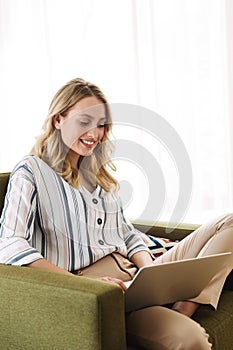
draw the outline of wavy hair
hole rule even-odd
[[[99,184],[104,190],[108,191],[112,188],[117,189],[117,182],[110,173],[110,170],[116,170],[114,165],[111,160],[111,156],[113,148],[112,144],[109,138],[110,133],[112,129],[112,119],[109,106],[105,97],[101,90],[95,85],[80,78],[76,78],[65,84],[55,95],[50,105],[48,115],[42,128],[42,134],[38,137],[34,146],[33,145],[32,153],[42,159],[58,174],[70,184],[77,188],[79,185],[79,172],[81,171],[86,181],[93,185]],[[70,109],[78,102],[87,97],[95,96],[98,100],[104,104],[107,122],[104,127],[104,135],[100,144],[98,144],[91,155],[86,157],[80,156],[76,169],[72,168],[67,156],[69,149],[64,143],[62,139],[60,130],[56,129],[54,123],[54,117],[59,114],[65,117]]]

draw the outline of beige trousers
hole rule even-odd
[[[204,350],[211,349],[211,345],[208,341],[208,336],[203,328],[193,320],[177,312],[165,307],[159,306],[155,306],[132,312],[126,315],[126,329],[128,339],[136,344],[143,349],[170,350]],[[167,252],[156,259],[154,263],[159,264],[167,262],[208,255],[229,251],[233,252],[233,215],[225,215],[200,227]],[[198,297],[192,300],[203,304],[210,304],[216,309],[222,289],[224,283],[227,276],[233,268],[233,256],[230,262],[221,272],[216,275]],[[107,275],[111,276],[111,266],[112,258],[107,265],[102,261],[87,268],[82,270],[79,274],[90,277],[93,275]],[[130,265],[130,273],[135,274],[134,267]],[[123,279],[128,280],[127,273],[123,272]],[[118,276],[112,276],[120,278],[121,270]],[[127,261],[125,261],[126,267],[128,271]]]

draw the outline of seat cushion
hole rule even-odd
[[[205,306],[201,306],[197,311],[193,317],[193,319],[202,325],[210,336],[210,341],[213,346],[213,350],[233,350],[233,338],[232,333],[233,327],[233,291],[224,290],[221,296],[217,311],[209,310],[211,309]]]

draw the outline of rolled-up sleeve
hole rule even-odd
[[[33,180],[33,176],[29,169],[25,167],[22,167],[13,172],[9,181],[8,188],[0,221],[0,263],[22,266],[44,257],[39,252],[30,245],[31,240],[34,233],[34,226],[36,211],[37,192],[35,184]]]

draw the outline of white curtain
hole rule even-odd
[[[97,0],[0,0],[0,95],[1,117],[0,140],[0,171],[10,171],[18,160],[29,152],[45,118],[51,98],[60,86],[74,77],[82,77],[99,85],[111,103],[121,106],[130,104],[145,109],[145,115],[150,112],[157,113],[174,132],[173,136],[181,139],[193,170],[188,182],[178,182],[182,171],[173,155],[180,150],[170,149],[155,132],[150,132],[150,126],[142,112],[142,127],[115,125],[113,138],[128,140],[130,146],[135,143],[152,155],[159,165],[158,172],[161,176],[154,176],[154,181],[162,181],[165,191],[161,206],[162,210],[157,217],[149,217],[143,208],[156,202],[156,195],[151,202],[151,182],[142,162],[143,153],[138,155],[138,161],[129,161],[126,154],[115,161],[118,169],[117,176],[121,182],[123,200],[127,214],[132,219],[170,221],[182,186],[188,186],[187,193],[191,192],[191,200],[187,194],[182,205],[183,211],[179,216],[179,221],[200,223],[214,216],[232,210],[233,186],[232,123],[232,60],[233,56],[232,37],[232,3],[228,0]]]

